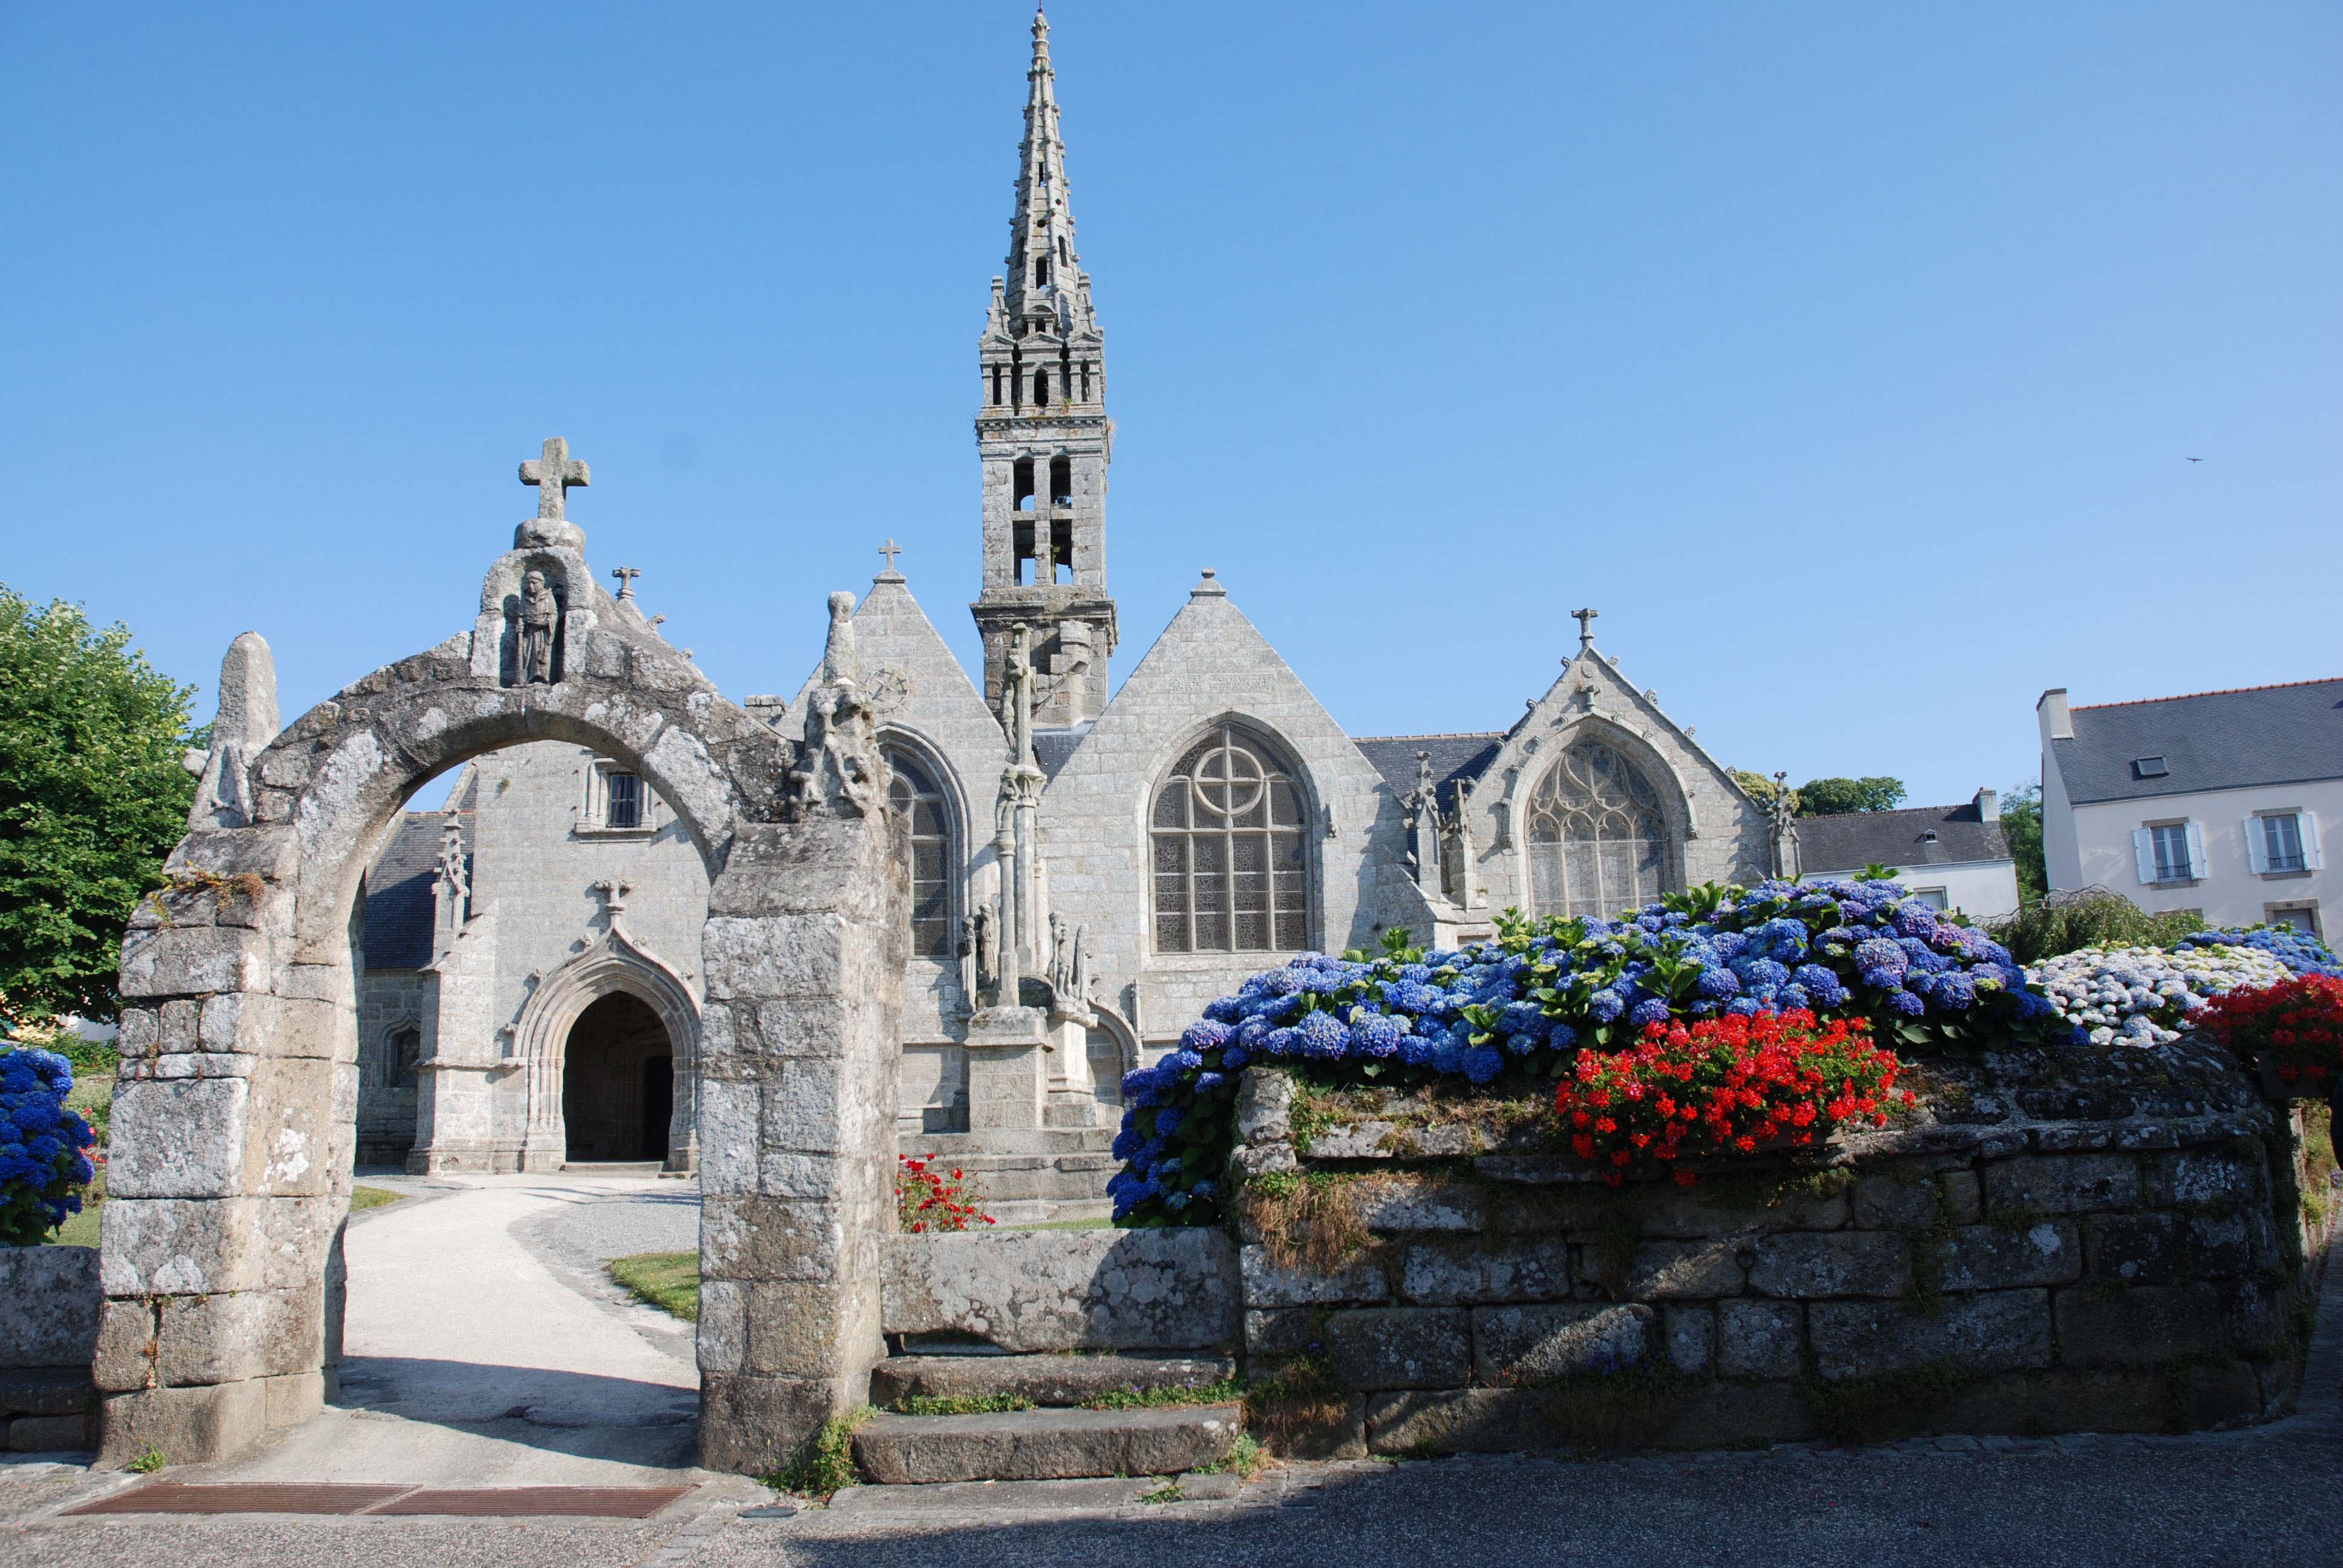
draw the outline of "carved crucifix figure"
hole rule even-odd
[[[1021,621],[1013,628],[1011,645],[1004,665],[1002,686],[1002,720],[1018,764],[1032,763],[1032,717],[1035,678],[1031,652],[1031,628]]]
[[[538,516],[540,519],[558,520],[566,518],[566,492],[568,487],[588,487],[590,483],[588,466],[582,460],[569,458],[566,438],[556,437],[544,440],[541,458],[521,462],[518,472],[521,482],[537,487],[539,493]]]

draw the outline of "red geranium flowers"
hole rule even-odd
[[[2189,1021],[2248,1062],[2262,1056],[2284,1085],[2324,1094],[2343,1065],[2343,979],[2308,974],[2267,987],[2236,990],[2215,996]]]
[[[1891,1103],[1914,1104],[1914,1095],[1893,1088],[1903,1064],[1870,1040],[1868,1021],[1857,1018],[1822,1024],[1807,1010],[1650,1024],[1634,1045],[1619,1052],[1580,1051],[1572,1074],[1555,1091],[1555,1110],[1567,1121],[1575,1154],[1600,1166],[1604,1180],[1614,1185],[1637,1171],[1672,1168],[1677,1182],[1691,1186],[1696,1177],[1678,1161],[1816,1143],[1837,1126],[1864,1121],[1884,1126]]]
[[[996,1223],[992,1217],[983,1213],[963,1191],[963,1171],[954,1167],[946,1175],[930,1157],[899,1156],[899,1171],[896,1184],[900,1226],[903,1232],[961,1231]]]

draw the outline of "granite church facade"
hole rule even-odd
[[[1028,1218],[1102,1201],[1121,1073],[1168,1047],[1210,1000],[1296,951],[1370,946],[1393,927],[1445,947],[1489,931],[1493,910],[1612,914],[1672,889],[1795,869],[1795,839],[1595,644],[1590,609],[1559,675],[1505,730],[1360,739],[1345,734],[1209,569],[1117,689],[1108,680],[1121,633],[1109,578],[1107,484],[1112,451],[1104,337],[1077,251],[1046,23],[1037,16],[1008,257],[992,286],[976,356],[982,577],[970,608],[983,641],[981,675],[962,668],[895,564],[893,547],[860,603],[837,596],[830,655],[793,698],[749,698],[749,709],[794,737],[830,666],[846,660],[875,721],[913,871],[912,930],[902,1023],[898,1127],[905,1151],[938,1151],[970,1168],[995,1214]],[[580,748],[538,742],[468,763],[442,812],[408,813],[376,862],[362,904],[360,1159],[431,1169],[543,1169],[583,1161],[646,1159],[690,1169],[706,872],[666,804],[641,779]],[[499,1041],[489,1124],[437,1128],[417,1083],[450,1031]],[[548,442],[544,465],[586,470]]]

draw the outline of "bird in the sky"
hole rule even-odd
[[[2186,459],[2192,463],[2200,463],[2204,460],[2200,457],[2191,457]]]

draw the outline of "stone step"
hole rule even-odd
[[[880,1362],[871,1373],[871,1402],[891,1408],[911,1398],[977,1398],[1009,1395],[1045,1407],[1074,1406],[1118,1392],[1138,1392],[1161,1389],[1199,1389],[1233,1379],[1236,1370],[1234,1357],[1208,1355],[1166,1358],[1124,1354],[898,1355]]]
[[[899,1151],[904,1155],[932,1157],[965,1167],[972,1163],[1008,1158],[1028,1158],[1104,1153],[1111,1145],[1117,1129],[1104,1125],[1071,1128],[1049,1128],[944,1133],[898,1134]]]
[[[881,1484],[923,1484],[972,1481],[1021,1481],[1177,1474],[1225,1458],[1241,1431],[1241,1407],[1228,1404],[1121,1411],[1050,1409],[971,1416],[918,1417],[882,1413],[863,1424],[853,1440],[854,1459],[863,1473]]]

